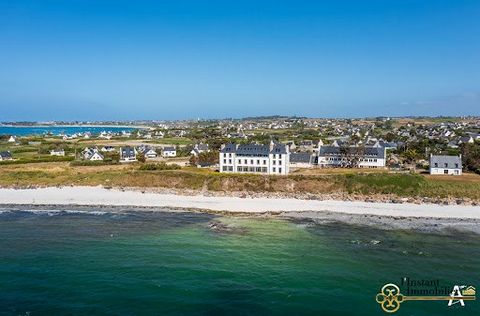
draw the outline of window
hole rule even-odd
[[[244,159],[244,163],[247,164],[248,164],[248,160],[246,159]]]
[[[229,159],[229,164],[233,163],[232,162],[232,159]]]
[[[444,174],[448,174],[448,170],[446,168],[444,171]]]
[[[238,166],[237,168],[237,172],[241,172],[242,171],[242,167]]]
[[[252,158],[251,160],[251,164],[254,164],[254,160]]]
[[[260,160],[257,159],[257,164],[260,164]]]
[[[459,164],[457,162],[455,165],[455,168],[459,168]]]
[[[273,165],[276,165],[276,160],[273,160]]]
[[[274,166],[273,168],[273,172],[276,172],[276,168]]]
[[[282,163],[282,161],[280,159],[278,163],[280,166]]]
[[[226,159],[224,159],[223,162],[226,163]]]
[[[266,160],[263,160],[263,164],[266,165]]]
[[[227,167],[225,166],[223,166],[222,170],[225,171],[227,171]]]
[[[233,166],[230,166],[228,167],[229,171],[233,171]]]
[[[281,173],[282,173],[282,168],[278,168],[278,172]]]
[[[241,159],[238,159],[238,164],[241,164]]]
[[[434,163],[434,166],[437,167],[438,167],[438,163]]]
[[[448,168],[448,163],[444,163],[445,168]]]
[[[231,153],[229,153],[229,157],[231,157]]]

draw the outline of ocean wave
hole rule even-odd
[[[16,211],[8,210],[0,211],[0,214],[5,213],[21,212],[34,214],[41,215],[55,216],[67,214],[76,214],[97,215],[104,215],[109,213],[110,212],[100,211],[76,210],[69,210],[47,209],[42,210],[36,209],[25,209],[23,210],[14,210]]]

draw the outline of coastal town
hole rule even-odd
[[[303,169],[343,168],[348,169],[376,169],[397,172],[429,173],[433,175],[461,175],[465,173],[480,173],[479,151],[480,143],[480,117],[436,118],[392,118],[386,117],[359,119],[319,119],[276,116],[238,119],[175,121],[148,121],[116,122],[113,126],[124,126],[124,130],[112,132],[108,128],[107,122],[78,122],[74,125],[68,125],[64,122],[35,123],[35,126],[84,126],[104,126],[103,130],[97,134],[88,131],[84,132],[18,136],[14,134],[0,135],[0,164],[68,161],[77,165],[91,166],[130,163],[159,163],[181,167],[191,166],[229,173],[252,173],[282,175],[299,172]],[[19,126],[5,121],[1,126]],[[21,126],[33,126],[33,124],[25,124]]]

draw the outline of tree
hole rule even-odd
[[[351,168],[355,168],[359,166],[360,161],[361,157],[363,157],[365,152],[365,148],[364,145],[358,146],[341,145],[340,150],[341,166],[344,167]]]
[[[468,170],[473,171],[477,173],[480,173],[480,142],[476,141],[478,142],[476,142],[472,144],[465,143],[467,144],[462,144],[461,149],[463,164],[465,169]]]
[[[203,152],[201,153],[197,156],[192,156],[189,161],[191,165],[195,166],[199,164],[208,164],[212,165],[218,163],[219,155],[218,151],[212,151],[208,152]]]
[[[146,159],[144,154],[142,153],[136,155],[138,156],[136,157],[139,162],[145,163]]]

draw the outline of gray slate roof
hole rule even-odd
[[[291,153],[290,156],[290,162],[293,163],[310,163],[311,161],[312,155],[309,153]]]
[[[197,148],[198,150],[207,151],[209,148],[208,144],[207,144],[199,143],[201,144],[197,144]]]
[[[434,168],[435,168],[436,165],[438,168],[457,168],[456,165],[458,165],[458,168],[462,168],[462,163],[461,158],[460,156],[442,155],[432,155],[430,159],[430,166]]]
[[[270,154],[287,154],[287,146],[282,144],[274,144],[271,151],[269,145],[251,144],[242,144],[237,146],[236,144],[229,143],[224,146],[220,151],[222,153],[236,153],[237,155],[252,156],[266,156]]]
[[[385,158],[385,147],[373,147],[369,146],[361,147],[356,147],[352,146],[348,147],[324,146],[321,146],[319,152],[319,156],[336,156],[341,154],[343,150],[348,150],[350,155],[358,155],[363,157],[376,158],[381,159]]]
[[[3,151],[5,152],[0,152],[0,156],[4,159],[8,159],[13,157],[12,156],[10,152],[8,151]]]
[[[237,156],[238,155],[268,155],[270,151],[270,150],[269,146],[265,145],[251,144],[246,144],[244,145],[239,145],[236,151]]]
[[[220,151],[222,153],[235,153],[236,151],[236,145],[232,143],[229,143],[225,145]]]
[[[126,157],[136,157],[135,152],[133,147],[122,147],[121,150],[121,156],[125,158]]]
[[[171,146],[167,146],[169,147],[165,147],[164,146],[163,151],[175,151],[176,150],[175,147]]]

